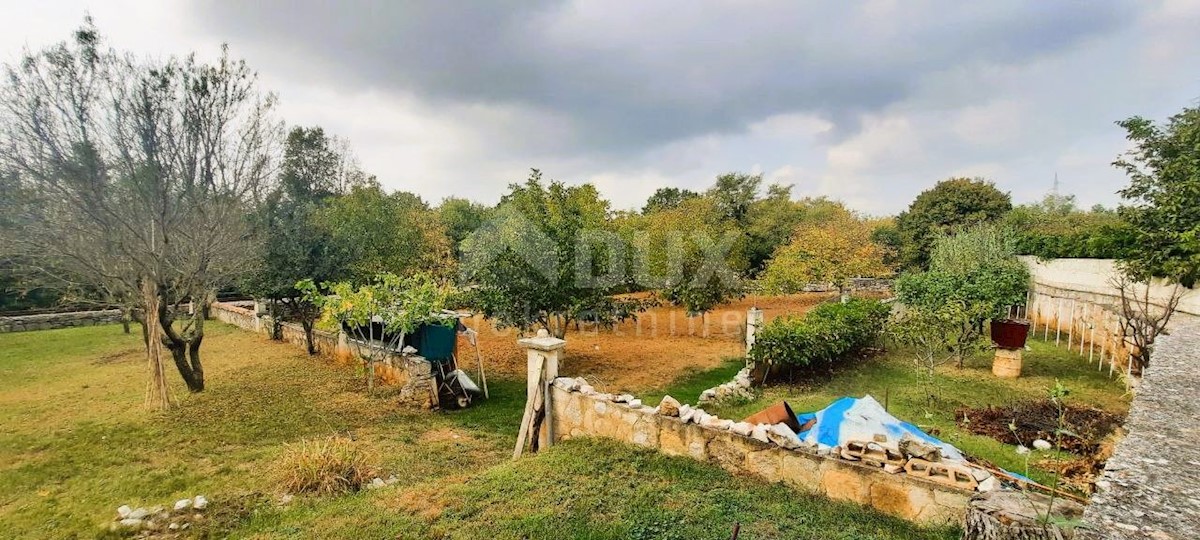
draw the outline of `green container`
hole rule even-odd
[[[418,351],[419,355],[430,361],[447,361],[453,357],[457,337],[457,333],[454,327],[437,324],[425,324],[418,327],[414,333],[416,338],[413,345]]]

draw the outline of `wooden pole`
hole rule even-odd
[[[533,420],[535,408],[535,402],[542,388],[542,379],[539,375],[536,381],[532,381],[528,386],[530,391],[528,397],[513,454],[513,459],[519,458],[523,451]],[[540,374],[544,365],[545,357],[539,355],[539,359],[536,365],[538,373]]]
[[[1056,337],[1055,343],[1056,347],[1060,345],[1061,327],[1061,318],[1062,298],[1059,298],[1056,307],[1055,315]]]
[[[1096,304],[1088,304],[1087,313],[1087,325],[1090,326],[1090,332],[1088,332],[1087,341],[1087,364],[1092,364],[1092,359],[1095,354],[1096,356]]]
[[[1076,299],[1072,299],[1068,316],[1069,322],[1067,341],[1067,351],[1069,352],[1071,349],[1073,338],[1073,332],[1075,328],[1076,319],[1075,318]]]

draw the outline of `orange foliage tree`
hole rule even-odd
[[[828,218],[819,222],[802,224],[793,233],[789,242],[777,248],[765,269],[762,282],[765,290],[772,293],[789,293],[802,291],[808,284],[833,284],[844,297],[851,278],[888,276],[892,271],[884,261],[885,250],[870,239],[877,224],[859,217],[842,206]]]

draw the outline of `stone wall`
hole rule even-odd
[[[1088,540],[1149,538],[1159,540],[1181,540],[1198,537],[1197,526],[1200,522],[1200,433],[1196,426],[1200,413],[1200,369],[1200,319],[1184,316],[1171,334],[1158,340],[1152,362],[1146,372],[1125,424],[1128,434],[1117,446],[1113,456],[1107,461],[1103,475],[1096,483],[1098,490],[1084,514],[1083,527],[1077,538]]]
[[[1030,269],[1034,282],[1040,285],[1066,291],[1093,299],[1099,303],[1115,303],[1118,298],[1117,293],[1109,281],[1116,273],[1115,261],[1106,259],[1058,259],[1042,261],[1030,256],[1020,257]],[[1200,289],[1185,291],[1178,307],[1180,313],[1200,316]],[[1161,280],[1156,280],[1150,284],[1151,297],[1160,299],[1169,295],[1171,287]]]
[[[383,384],[400,387],[398,399],[402,405],[424,409],[432,409],[438,405],[436,381],[432,365],[422,357],[393,354],[374,365],[376,379]],[[211,307],[210,314],[213,318],[249,331],[268,335],[271,327],[271,318],[267,316],[257,316],[252,302],[226,303],[216,302]],[[314,329],[313,338],[317,353],[334,361],[350,364],[358,361],[354,352],[357,343],[341,333],[335,333]],[[303,327],[296,323],[285,322],[281,324],[281,339],[303,350],[307,350]]]
[[[92,311],[57,313],[4,317],[0,317],[0,333],[55,329],[80,326],[89,326],[119,323],[122,319],[121,310],[117,309]]]
[[[973,491],[910,476],[902,472],[891,474],[881,468],[821,455],[814,449],[795,444],[779,445],[788,441],[757,433],[744,435],[731,430],[697,424],[688,419],[659,413],[658,408],[647,407],[629,396],[616,397],[595,392],[579,379],[559,378],[551,385],[552,431],[556,440],[587,436],[606,437],[657,450],[668,455],[683,456],[716,464],[735,474],[747,474],[839,500],[863,504],[902,518],[925,524],[959,523],[962,519]]]

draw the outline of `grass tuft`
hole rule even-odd
[[[343,436],[329,437],[303,440],[297,443],[285,445],[283,453],[276,465],[283,489],[291,493],[309,493],[321,495],[337,494],[358,491],[375,477],[379,470],[377,454],[362,443]]]

